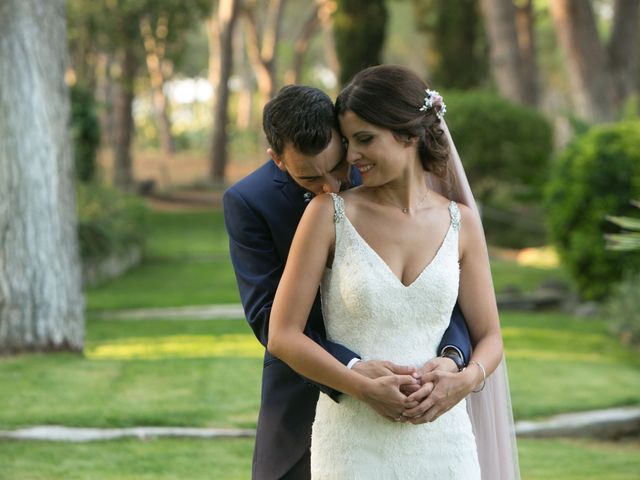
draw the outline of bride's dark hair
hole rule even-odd
[[[434,107],[422,112],[420,109],[424,104],[427,86],[415,73],[405,67],[393,65],[380,65],[361,70],[342,91],[336,100],[335,109],[337,116],[350,110],[368,123],[391,130],[399,141],[414,137],[418,139],[418,154],[424,169],[439,176],[446,174],[450,153],[448,141]]]

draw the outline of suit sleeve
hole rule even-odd
[[[230,253],[246,318],[257,339],[266,347],[268,338],[269,318],[276,291],[283,272],[286,259],[282,259],[276,249],[268,226],[265,221],[245,200],[239,192],[232,188],[225,192],[223,199],[225,225],[229,236]],[[360,358],[356,353],[343,346],[327,340],[325,333],[312,330],[308,324],[305,333],[342,363],[346,365],[354,358]],[[326,387],[318,385],[321,390],[335,398],[335,391]],[[318,304],[313,308],[319,308]]]
[[[464,363],[467,364],[471,355],[471,344],[469,332],[466,321],[457,302],[452,313],[451,320],[449,326],[445,332],[437,351],[441,354],[444,348],[449,347],[456,347],[462,355]]]

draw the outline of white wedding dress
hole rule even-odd
[[[376,252],[360,236],[344,213],[343,198],[332,193],[335,207],[336,244],[332,269],[327,269],[321,283],[322,309],[329,339],[344,345],[361,355],[363,360],[388,360],[398,364],[420,366],[437,355],[437,347],[449,323],[458,294],[459,277],[458,240],[460,213],[454,201],[450,203],[451,224],[439,249],[432,260],[410,286],[404,286]],[[364,403],[344,395],[338,404],[325,395],[320,395],[312,431],[311,464],[312,479],[351,480],[399,479],[480,480],[480,473],[476,444],[464,400],[433,422],[420,425],[391,422],[376,413]]]

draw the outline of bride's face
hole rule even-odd
[[[415,141],[410,139],[403,141],[397,138],[391,130],[368,123],[351,111],[348,111],[341,115],[339,119],[342,132],[348,144],[347,151],[347,161],[356,167],[361,175],[363,184],[371,186],[384,184],[399,177],[413,168],[417,159],[417,149]]]

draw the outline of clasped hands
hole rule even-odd
[[[464,372],[459,372],[453,360],[437,356],[419,368],[398,365],[391,362],[378,360],[361,361],[352,366],[353,370],[373,380],[371,387],[365,394],[363,400],[378,413],[389,420],[417,424],[431,422],[450,409],[468,395],[473,388],[473,379]]]

